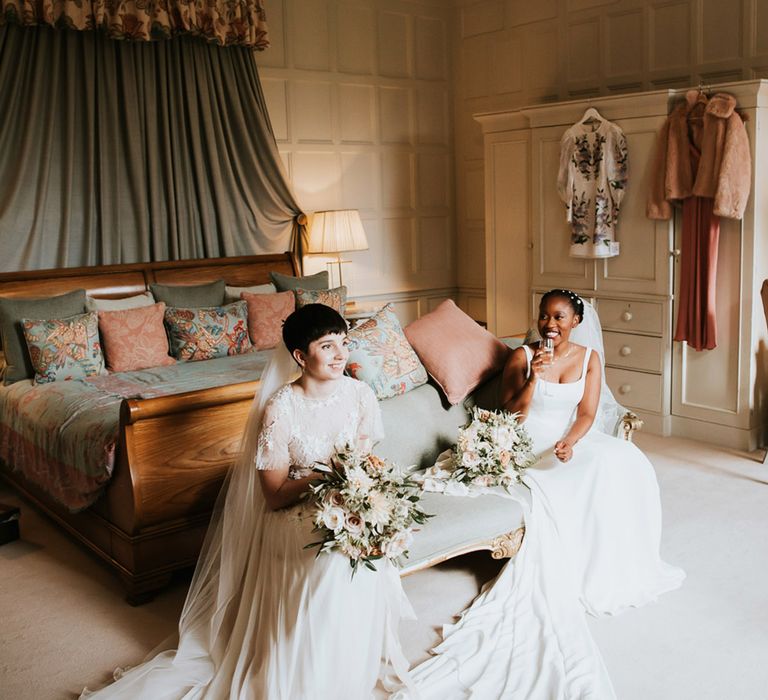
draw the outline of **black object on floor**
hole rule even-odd
[[[19,525],[20,509],[15,506],[0,503],[0,545],[8,543],[18,539],[20,535],[19,530]]]

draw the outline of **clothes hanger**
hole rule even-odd
[[[697,89],[699,98],[703,97],[705,98],[709,98],[710,87],[707,83],[706,85],[701,79],[698,84],[698,88]]]
[[[597,109],[593,107],[589,107],[585,112],[582,119],[578,122],[583,125],[590,126],[596,124],[602,123],[604,119],[599,113]]]

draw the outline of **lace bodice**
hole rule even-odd
[[[356,444],[361,437],[368,437],[373,443],[384,437],[378,401],[368,385],[348,377],[344,377],[336,390],[329,398],[320,400],[305,397],[288,384],[278,390],[266,406],[262,429],[259,436],[255,462],[257,469],[281,469],[289,467],[289,478],[300,478],[309,474],[317,462],[326,462],[336,449],[349,444]]]

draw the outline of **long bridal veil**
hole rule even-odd
[[[591,348],[599,354],[602,373],[600,398],[594,424],[597,429],[609,435],[615,435],[618,423],[627,411],[624,407],[617,402],[611,390],[607,385],[605,371],[605,354],[601,324],[597,313],[592,305],[587,301],[582,299],[584,307],[584,316],[580,323],[572,330],[570,338],[573,342]]]
[[[203,697],[228,648],[233,649],[244,648],[254,631],[246,624],[236,624],[241,603],[248,606],[251,601],[241,601],[244,581],[258,572],[248,570],[260,561],[261,535],[265,509],[257,470],[253,465],[265,408],[272,395],[282,386],[298,377],[298,367],[282,342],[274,351],[262,376],[258,392],[253,401],[237,459],[227,476],[218,498],[179,623],[179,643],[177,651],[164,651],[122,674],[115,683],[97,692],[84,691],[81,697],[96,700],[103,698],[126,700]]]

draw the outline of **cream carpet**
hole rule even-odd
[[[590,624],[621,700],[768,700],[768,469],[752,456],[678,439],[641,435],[636,440],[655,464],[662,490],[665,524],[662,555],[670,562],[683,567],[689,576],[681,590],[663,596],[657,603],[612,618],[592,619]],[[0,501],[22,505],[22,540],[0,547],[0,699],[5,700],[50,700],[75,697],[84,685],[99,686],[115,666],[136,664],[156,643],[173,633],[189,579],[183,576],[150,603],[134,609],[123,602],[117,579],[90,554],[59,533],[53,525],[7,489],[0,486]],[[500,566],[484,554],[474,554],[406,578],[403,583],[420,620],[403,624],[401,632],[410,661],[422,660],[438,638],[438,627],[470,602],[483,582],[491,578]]]

